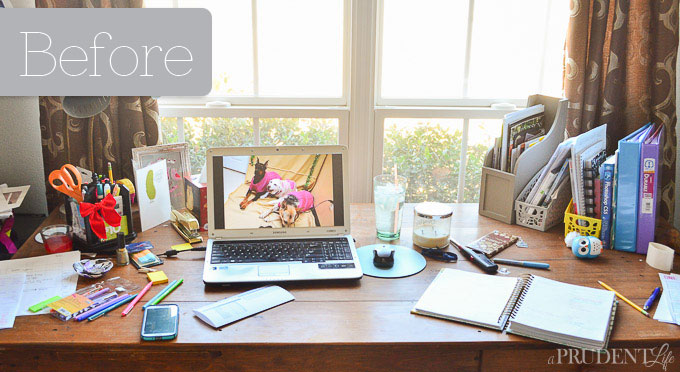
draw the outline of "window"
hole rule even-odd
[[[192,145],[192,170],[197,173],[203,165],[205,150],[212,146],[343,144],[349,145],[352,202],[370,202],[372,198],[372,177],[397,165],[400,174],[410,176],[407,201],[477,202],[482,161],[494,138],[500,135],[502,117],[513,109],[491,107],[495,103],[510,103],[522,108],[529,94],[562,95],[563,50],[569,13],[569,0],[150,0],[144,2],[150,7],[206,7],[213,14],[213,91],[207,97],[163,97],[160,101],[164,142],[187,141]],[[213,101],[229,102],[218,107]]]
[[[378,0],[376,67],[375,147],[374,173],[387,172],[396,164],[401,174],[409,178],[406,202],[432,200],[450,202],[478,202],[479,184],[484,156],[501,131],[502,116],[511,111],[492,108],[491,104],[501,102],[524,105],[528,95],[539,93],[562,97],[562,71],[564,43],[569,12],[567,0],[423,0],[416,2],[405,0]]]

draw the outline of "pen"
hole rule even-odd
[[[541,269],[549,269],[550,265],[547,263],[527,261],[524,261],[508,259],[497,258],[492,261],[498,264],[502,264],[518,266]]]
[[[601,281],[597,282],[606,289],[615,293],[616,296],[646,316],[649,317],[649,314],[644,310],[625,297],[609,286]]]
[[[110,300],[106,302],[101,304],[101,305],[90,310],[77,316],[76,320],[80,322],[97,313],[103,310],[105,310],[121,301],[131,296],[128,294],[126,294]]]
[[[649,310],[651,308],[661,292],[661,287],[656,287],[649,298],[645,303],[643,307],[645,311]]]
[[[149,282],[142,290],[139,294],[135,299],[135,300],[130,303],[124,310],[121,315],[123,317],[127,315],[133,308],[136,304],[149,290],[153,284],[153,282]]]
[[[498,265],[492,261],[487,257],[474,251],[467,247],[462,246],[452,239],[450,239],[450,244],[457,248],[463,256],[479,267],[485,272],[491,274],[495,274],[498,270]]]
[[[112,306],[105,309],[89,317],[88,316],[88,321],[92,321],[121,306],[131,301],[138,296],[136,294],[129,297],[128,297],[124,300],[117,303]]]
[[[178,281],[174,280],[167,285],[169,286],[167,286],[158,293],[148,302],[144,305],[143,304],[143,309],[145,309],[149,306],[153,305],[156,300],[166,291],[173,285]]]
[[[164,292],[158,299],[154,301],[151,305],[155,305],[159,303],[180,285],[182,284],[183,280],[184,279],[181,279],[177,281]]]

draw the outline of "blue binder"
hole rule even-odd
[[[646,137],[651,127],[651,123],[649,123],[619,141],[618,146],[619,151],[618,166],[618,175],[617,184],[615,229],[616,233],[613,245],[614,249],[622,251],[632,252],[636,252],[637,236],[638,200],[640,161],[640,153],[641,143]]]

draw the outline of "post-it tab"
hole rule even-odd
[[[172,244],[171,249],[175,250],[179,252],[192,249],[192,245],[189,243],[184,243],[182,244],[173,245]]]
[[[32,312],[37,312],[45,308],[49,304],[56,301],[61,299],[61,297],[59,296],[55,296],[51,298],[34,305],[30,306],[29,309]]]
[[[162,271],[154,271],[156,272],[151,272],[147,273],[148,280],[152,282],[155,285],[159,284],[166,283],[168,282],[168,278],[164,272]]]

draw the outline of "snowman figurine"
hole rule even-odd
[[[577,232],[569,232],[565,238],[566,245],[571,248],[574,255],[579,258],[596,258],[602,253],[602,242],[597,238],[590,236],[582,236]]]

